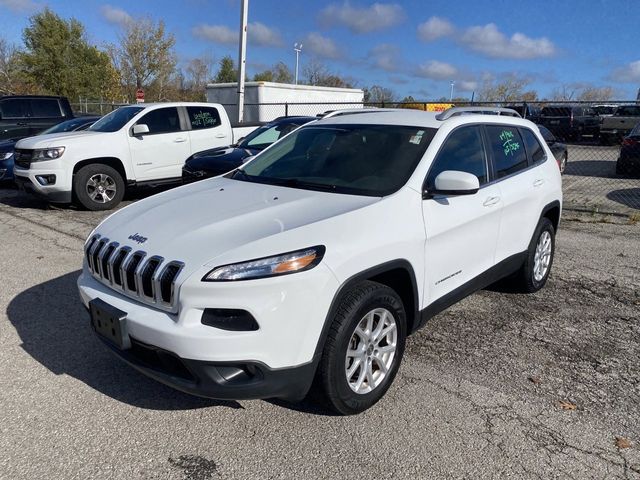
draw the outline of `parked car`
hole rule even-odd
[[[43,135],[74,131],[81,131],[85,130],[98,120],[100,116],[81,116],[65,121],[51,127],[39,133],[38,135]],[[17,140],[9,140],[0,141],[0,181],[5,180],[12,180],[14,177],[13,173],[14,163],[14,150]]]
[[[534,124],[521,118],[494,114],[458,114],[469,110],[454,108],[440,113],[411,110],[383,110],[326,118],[300,127],[229,174],[170,190],[135,203],[109,216],[89,236],[78,284],[81,300],[88,309],[96,336],[118,356],[150,377],[191,394],[222,399],[274,398],[301,400],[315,378],[330,407],[342,414],[359,413],[379,401],[394,380],[403,356],[406,336],[422,327],[428,319],[473,292],[509,275],[512,288],[534,293],[545,285],[552,265],[562,197],[560,174],[553,156]]]
[[[592,108],[600,118],[609,116],[613,115],[618,106],[619,105],[613,104],[603,104],[601,105],[592,105],[591,109]]]
[[[601,142],[606,145],[615,144],[619,144],[622,140],[640,121],[640,106],[636,105],[620,105],[615,111],[613,115],[602,119],[601,128]]]
[[[619,157],[616,164],[616,174],[629,175],[640,176],[640,124],[639,124],[623,139]]]
[[[248,159],[266,148],[282,137],[304,124],[317,119],[317,117],[303,116],[296,116],[292,117],[282,117],[256,129],[238,143],[232,146],[215,148],[196,153],[187,159],[182,170],[182,176],[183,184],[219,175],[230,171],[238,167]]]
[[[248,128],[234,132],[224,109],[219,104],[199,103],[149,103],[122,107],[106,115],[84,132],[55,134],[24,139],[17,143],[15,157],[15,180],[21,188],[45,198],[51,202],[68,203],[74,200],[88,210],[108,210],[119,204],[127,188],[138,185],[156,185],[181,181],[181,173],[184,162],[192,153],[214,147],[232,144],[236,135],[244,135]]]
[[[549,147],[555,158],[558,164],[561,173],[564,173],[568,160],[568,150],[567,145],[559,141],[547,128],[542,125],[537,125],[543,138]]]
[[[600,119],[594,110],[588,106],[576,105],[551,105],[543,108],[542,109],[539,123],[543,125],[547,128],[557,137],[563,140],[579,140],[583,138],[598,138],[600,131]]]
[[[509,105],[506,108],[512,109],[519,113],[522,118],[526,118],[534,123],[538,123],[540,119],[541,112],[541,108],[537,106],[531,105],[525,102],[521,104],[517,104]]]
[[[1,96],[0,101],[0,140],[12,139],[17,140],[35,135],[48,128],[63,121],[73,118],[74,116],[67,98],[54,96]]]

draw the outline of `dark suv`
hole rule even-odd
[[[514,104],[505,106],[518,112],[522,118],[528,119],[534,123],[539,123],[541,111],[542,110],[538,107],[525,102],[521,104]]]
[[[0,140],[11,139],[16,140],[35,135],[52,126],[74,117],[69,103],[66,97],[44,96],[5,96],[0,98]]]
[[[542,109],[539,123],[543,125],[557,137],[566,140],[579,140],[583,138],[598,138],[600,130],[600,119],[596,112],[589,106],[573,105],[550,105]]]

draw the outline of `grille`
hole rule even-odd
[[[29,169],[33,154],[33,150],[19,149],[15,149],[14,154],[14,163],[21,168]]]
[[[177,303],[175,292],[176,281],[184,265],[182,261],[167,261],[163,258],[158,256],[147,256],[146,252],[139,250],[134,251],[128,246],[120,246],[118,242],[112,241],[99,235],[93,235],[86,244],[85,255],[88,267],[94,278],[114,289],[126,295],[164,310],[175,311]]]

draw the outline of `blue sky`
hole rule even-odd
[[[312,57],[325,63],[332,72],[354,79],[360,87],[377,84],[389,87],[400,97],[407,95],[426,100],[449,96],[450,81],[455,81],[455,95],[469,96],[487,80],[515,73],[528,78],[541,97],[547,96],[558,87],[613,86],[620,100],[634,99],[640,84],[640,52],[638,48],[638,0],[422,0],[386,1],[251,0],[249,6],[249,43],[247,56],[249,75],[281,60],[294,68],[293,42],[302,42],[301,69]],[[98,45],[116,41],[119,25],[144,15],[163,20],[176,37],[176,49],[182,63],[196,56],[208,55],[218,59],[227,54],[237,57],[237,37],[240,0],[158,0],[154,1],[94,0],[76,1],[0,0],[0,35],[11,42],[19,43],[29,16],[46,5],[63,17],[75,17],[85,25],[90,40]]]

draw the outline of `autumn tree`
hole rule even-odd
[[[111,45],[109,50],[116,69],[120,72],[124,90],[131,99],[138,88],[149,90],[150,97],[162,100],[166,99],[165,91],[175,71],[177,61],[174,50],[175,38],[172,33],[167,33],[163,21],[155,22],[149,17],[128,22],[123,26],[119,38],[119,45]]]
[[[532,90],[525,90],[530,83],[529,79],[513,74],[505,77],[499,80],[492,79],[484,82],[479,93],[479,100],[487,102],[499,102],[506,103],[527,101],[531,102],[537,100],[538,96],[536,91]]]
[[[396,94],[390,89],[379,85],[374,85],[368,88],[364,88],[364,101],[367,103],[382,104],[394,102],[396,98]]]
[[[108,55],[87,42],[83,25],[75,19],[65,20],[47,8],[29,18],[29,25],[23,30],[24,50],[16,55],[20,69],[26,81],[38,92],[66,96],[73,100],[83,97],[97,98],[112,87],[117,77]]]
[[[353,88],[356,82],[352,79],[341,76],[330,71],[326,65],[318,60],[312,58],[305,66],[303,70],[303,75],[305,82],[310,85],[343,88]]]
[[[0,38],[0,95],[11,95],[20,93],[24,93],[23,88],[20,81],[21,73],[18,62],[18,51],[15,45],[11,44],[3,38]]]
[[[588,86],[590,87],[584,87],[577,96],[577,100],[582,101],[594,102],[599,101],[608,101],[613,99],[615,94],[614,88],[610,86],[598,87]]]

